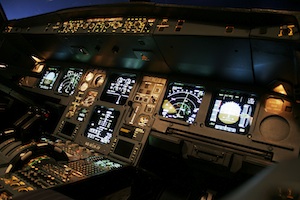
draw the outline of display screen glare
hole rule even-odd
[[[241,134],[247,134],[249,130],[250,126],[252,122],[256,103],[256,95],[252,94],[238,92],[232,91],[220,91],[215,97],[210,108],[208,117],[206,121],[207,126],[215,129],[234,133]]]
[[[169,84],[162,104],[159,113],[163,117],[172,119],[176,119],[187,122],[187,123],[192,124],[195,120],[203,97],[205,92],[203,87],[196,85],[190,84],[186,84],[173,82]]]
[[[112,108],[108,108],[103,106],[96,106],[93,112],[85,133],[85,137],[90,138],[88,139],[94,140],[103,144],[107,144],[111,142],[110,141],[113,135],[114,129],[116,125],[120,112]]]
[[[52,89],[55,82],[58,76],[60,71],[59,72],[59,68],[54,67],[50,67],[46,69],[39,83],[38,87],[42,89],[49,90],[51,90]]]

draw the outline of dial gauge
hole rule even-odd
[[[165,97],[160,110],[160,115],[166,118],[170,118],[177,119],[184,121],[190,124],[194,122],[204,95],[204,88],[200,86],[190,84],[174,83],[169,84]]]
[[[94,79],[93,82],[93,86],[96,87],[100,87],[103,83],[105,79],[105,74],[96,74]]]
[[[90,72],[86,75],[85,79],[88,83],[90,81],[94,78],[94,74],[91,72]]]

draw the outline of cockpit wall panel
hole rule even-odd
[[[249,84],[254,82],[254,78],[252,69],[250,45],[248,39],[226,38],[195,36],[178,36],[156,35],[155,39],[164,56],[167,63],[175,72],[204,77],[210,77],[219,80],[228,80],[236,82],[240,82]]]

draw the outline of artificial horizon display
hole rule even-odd
[[[250,128],[252,122],[256,104],[256,95],[253,94],[233,91],[222,90],[218,92],[213,100],[209,110],[208,115],[206,122],[207,126],[215,129],[239,134],[247,134]]]
[[[58,76],[60,72],[59,68],[57,67],[48,67],[45,71],[40,81],[38,86],[40,89],[51,90],[53,87]]]

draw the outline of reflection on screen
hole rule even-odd
[[[68,136],[72,136],[73,133],[76,127],[76,125],[67,121],[66,121],[63,126],[63,129],[62,127],[61,133]]]
[[[203,87],[191,84],[185,84],[173,82],[169,84],[159,114],[166,118],[178,119],[186,122],[190,124],[194,122],[204,95],[204,89]]]
[[[101,100],[105,101],[119,105],[123,105],[125,104],[134,85],[136,81],[136,76],[134,75],[124,74],[122,75],[118,74],[114,74],[109,77],[108,82],[105,87],[103,94],[102,92]]]
[[[250,94],[231,91],[220,91],[216,96],[210,109],[209,114],[207,120],[207,126],[220,130],[234,133],[243,134],[247,134],[249,130],[252,121],[256,103],[256,97],[254,94]]]
[[[114,152],[115,153],[123,157],[128,158],[129,158],[131,154],[134,147],[134,144],[130,142],[129,142],[119,139],[115,149]]]
[[[78,84],[83,73],[82,69],[80,69],[70,68],[64,75],[62,79],[61,79],[58,87],[57,90],[58,93],[68,95],[72,95],[75,91],[77,84]]]
[[[54,67],[50,67],[44,72],[43,76],[40,81],[38,87],[39,85],[39,88],[47,90],[51,90],[52,89],[55,82],[59,74],[59,69]]]
[[[94,110],[86,130],[85,135],[88,138],[104,144],[106,144],[110,143],[111,137],[112,139],[114,129],[117,122],[117,120],[120,114],[120,112],[113,109],[114,108],[109,108],[102,106],[96,106]]]

